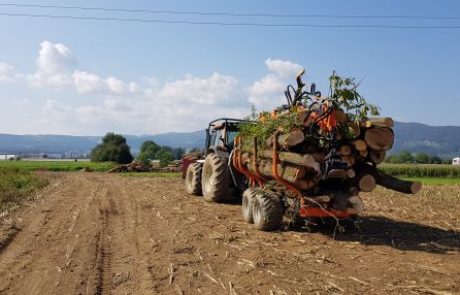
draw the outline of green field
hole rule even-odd
[[[399,177],[420,178],[456,178],[460,179],[460,166],[449,165],[433,164],[383,164],[378,166],[379,169],[388,174]]]
[[[13,168],[0,168],[0,212],[12,207],[28,197],[36,190],[42,188],[48,184],[48,181],[44,178],[40,176],[30,172]]]
[[[0,161],[0,168],[16,168],[23,171],[78,171],[87,168],[91,169],[93,171],[104,172],[116,166],[117,164],[111,162],[97,163],[86,161],[35,161],[22,160],[18,161]]]

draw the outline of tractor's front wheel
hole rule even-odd
[[[283,207],[279,198],[276,194],[271,192],[266,191],[262,191],[257,193],[254,199],[253,210],[253,219],[255,227],[260,230],[265,231],[271,231],[279,229],[281,227],[283,219]]]
[[[185,180],[186,188],[187,193],[191,195],[201,196],[202,194],[201,180],[202,170],[202,163],[197,163],[197,162],[189,165],[186,172],[186,176]]]
[[[223,202],[229,199],[231,194],[230,185],[230,179],[226,159],[215,154],[208,154],[205,159],[202,170],[202,189],[203,195],[206,201],[211,202]]]

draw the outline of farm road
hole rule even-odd
[[[431,225],[425,218],[409,222],[380,215],[382,210],[367,202],[368,209],[359,233],[332,237],[331,233],[284,231],[269,233],[260,232],[242,221],[239,205],[205,203],[203,199],[186,195],[180,178],[165,178],[124,177],[119,175],[91,173],[49,174],[51,185],[41,192],[37,199],[3,219],[0,228],[0,294],[279,294],[460,294],[460,236],[457,231]],[[402,202],[395,207],[411,210],[409,203]],[[397,202],[400,197],[396,196],[390,202]],[[459,227],[450,220],[449,225]],[[451,210],[457,213],[460,206]]]

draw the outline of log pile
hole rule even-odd
[[[329,195],[335,192],[345,193],[349,196],[355,196],[360,192],[370,192],[378,185],[407,194],[414,194],[421,190],[421,183],[400,180],[385,174],[378,170],[377,166],[384,161],[387,151],[391,149],[394,143],[393,120],[388,117],[362,117],[358,121],[356,115],[347,113],[339,104],[331,103],[331,99],[324,99],[318,96],[318,101],[309,105],[305,103],[297,103],[277,110],[270,114],[266,113],[260,113],[258,121],[251,123],[269,126],[277,126],[268,137],[262,139],[257,137],[258,132],[240,132],[239,141],[236,141],[236,148],[235,153],[244,168],[265,181],[279,180],[287,186],[293,186],[304,195]],[[272,161],[278,162],[277,169],[279,175],[274,175],[275,168]]]
[[[150,171],[150,167],[147,167],[139,162],[135,161],[131,162],[133,163],[123,164],[122,164],[108,170],[107,172],[112,173],[117,173],[136,172],[146,172]]]
[[[181,171],[180,166],[180,162],[178,161],[174,161],[165,167],[155,167],[152,165],[145,165],[137,161],[133,161],[132,163],[124,164],[119,165],[108,170],[107,172],[110,173],[115,173],[138,172],[177,172]]]

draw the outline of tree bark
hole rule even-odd
[[[417,194],[421,189],[423,185],[419,182],[415,182],[402,180],[392,176],[386,174],[376,169],[374,174],[377,184],[378,184],[386,188],[394,190],[402,193],[409,194]]]
[[[363,123],[363,125],[367,128],[374,127],[372,126],[378,127],[382,127],[391,128],[394,126],[394,122],[392,118],[388,117],[377,117],[373,118],[370,118]]]
[[[282,149],[288,150],[292,147],[296,146],[303,142],[305,140],[305,136],[302,130],[297,128],[285,134],[283,134],[278,137],[278,141],[279,145]]]
[[[387,128],[373,128],[369,129],[365,132],[364,139],[368,146],[372,149],[378,151],[384,151],[388,150],[393,146],[394,138],[394,134],[392,130]]]
[[[278,172],[281,177],[287,181],[294,183],[300,180],[305,177],[306,173],[304,167],[295,167],[284,165],[278,164]],[[259,161],[259,170],[262,175],[268,177],[273,178],[272,169],[272,161],[267,160]],[[254,172],[254,166],[253,168],[254,163],[251,163],[250,167]]]
[[[359,167],[360,171],[370,174],[374,177],[377,184],[386,188],[403,193],[408,194],[415,194],[419,192],[423,185],[419,182],[405,181],[384,173],[381,171],[369,165],[370,164],[360,163]]]
[[[285,162],[297,166],[301,166],[307,168],[307,170],[312,170],[317,173],[321,173],[320,164],[317,159],[318,156],[311,154],[304,154],[304,155],[296,153],[290,152],[278,152],[278,157],[281,162]],[[272,151],[265,149],[258,151],[258,157],[266,159],[272,159]],[[248,151],[248,148],[245,148],[244,151],[252,154],[254,151]]]

